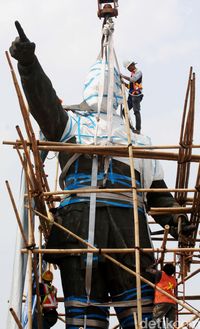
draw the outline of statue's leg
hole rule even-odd
[[[128,292],[136,289],[135,278],[120,267],[107,260],[102,256],[93,258],[97,260],[93,264],[92,282],[90,298],[91,303],[88,307],[87,300],[87,296],[85,288],[85,274],[86,270],[85,255],[64,256],[59,254],[54,254],[45,260],[58,264],[60,268],[64,295],[67,319],[67,324],[66,328],[78,328],[83,326],[84,321],[87,317],[87,328],[100,328],[104,329],[108,327],[108,308],[92,305],[97,302],[106,302],[109,292],[114,301],[119,296],[123,303],[127,298],[134,302],[132,293],[127,297]],[[131,208],[111,207],[101,207],[96,208],[95,245],[100,248],[130,248],[134,246],[134,227],[133,212]],[[85,240],[88,238],[88,224],[89,204],[71,205],[62,209],[59,209],[55,215],[57,221]],[[73,237],[53,227],[48,244],[47,248],[81,248],[85,247]],[[150,247],[151,245],[146,219],[141,208],[139,211],[140,235],[140,243],[141,247]],[[133,315],[133,308],[121,305],[122,307],[116,309],[119,321],[121,322],[124,329],[128,329],[131,323],[131,329],[134,325],[133,316],[129,322],[130,315],[124,317],[124,312],[127,311]],[[135,270],[134,264],[135,264],[134,254],[112,254],[118,261]],[[153,263],[154,259],[152,254],[143,254],[141,258],[141,271]],[[153,300],[153,293],[151,289],[143,287],[143,296],[144,300],[148,298],[147,305],[150,309]],[[149,309],[143,308],[145,313],[150,317],[152,312],[147,312]],[[141,274],[149,279],[147,272]]]
[[[109,289],[113,302],[118,302],[121,304],[115,308],[116,313],[121,326],[124,329],[134,329],[134,312],[137,312],[137,293],[135,276],[130,274],[126,271],[118,266],[106,260],[107,266],[107,277]],[[110,231],[114,232],[109,237],[109,247],[123,248],[125,247],[130,248],[134,246],[134,226],[133,213],[132,209],[115,208],[113,207],[108,209],[110,222]],[[148,329],[148,323],[152,318],[153,302],[154,290],[148,285],[141,282],[142,296],[143,327]],[[138,213],[139,217],[140,233],[140,247],[150,247],[151,245],[148,227],[144,212],[141,209]],[[141,275],[151,281],[153,281],[152,275],[145,272],[145,269],[154,262],[153,254],[141,254]],[[112,255],[119,261],[134,271],[135,271],[135,258],[133,253],[127,253],[119,255],[121,254]]]
[[[85,288],[85,268],[82,267],[82,262],[80,256],[69,256],[64,259],[60,264],[60,268],[62,284],[64,295],[65,303],[66,321],[67,323],[66,328],[71,329],[82,327],[86,324],[87,328],[93,329],[96,328],[107,329],[109,324],[109,307],[96,306],[92,305],[98,303],[100,304],[107,301],[107,289],[104,282],[102,273],[101,273],[99,268],[93,269],[92,282],[92,289],[90,298],[89,302],[91,306],[88,306],[86,293]]]
[[[86,278],[86,254],[80,254],[78,255],[72,255],[68,256],[61,254],[54,254],[45,256],[46,260],[58,264],[60,269],[63,291],[65,300],[66,322],[67,320],[66,328],[72,328],[74,329],[84,327],[85,322],[88,329],[95,329],[93,328],[104,329],[108,328],[109,307],[102,307],[101,304],[108,301],[108,288],[106,284],[104,266],[104,262],[99,262],[99,257],[94,254],[91,289],[88,304],[88,297],[86,291],[85,276]],[[56,221],[86,241],[88,238],[88,229],[89,207],[89,203],[84,203],[80,204],[74,204],[57,210],[55,217]],[[70,235],[60,231],[57,227],[53,226],[47,247],[50,248],[67,248],[71,249],[86,248],[86,246]],[[106,219],[102,213],[97,208],[96,215],[96,221],[101,223],[101,228],[99,231],[100,240],[103,246],[106,246],[107,236]],[[97,306],[92,304],[100,304]]]

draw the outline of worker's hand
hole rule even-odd
[[[123,74],[120,74],[120,78],[121,82],[125,82],[123,81],[124,75]]]
[[[12,43],[12,44],[9,50],[12,57],[16,59],[21,65],[26,66],[31,64],[34,62],[35,54],[34,56],[35,48],[35,43],[29,41],[29,40],[26,36],[19,22],[17,21],[16,20],[15,25],[19,35]]]

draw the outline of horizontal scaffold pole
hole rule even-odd
[[[40,249],[36,248],[31,250],[33,251],[31,252],[36,253],[53,254],[57,253],[64,254],[69,254],[90,253],[97,253],[101,254],[112,253],[134,253],[136,248],[89,248],[85,249],[81,248],[77,249]],[[139,248],[140,251],[149,253],[150,252],[158,252],[163,253],[180,252],[178,253],[185,252],[189,252],[187,251],[194,252],[200,252],[200,247],[195,248],[184,247],[186,248],[165,248],[167,249],[159,248]],[[20,250],[22,253],[26,253],[29,251],[25,248]]]
[[[125,145],[109,146],[103,145],[105,146],[97,145],[87,145],[71,144],[67,143],[67,144],[57,142],[51,143],[53,142],[47,142],[42,144],[38,141],[38,150],[58,152],[66,151],[69,153],[93,154],[102,155],[106,155],[120,157],[129,157],[129,147]],[[134,146],[132,147],[133,153],[133,157],[136,158],[155,159],[164,160],[179,161],[179,154],[171,152],[164,152],[145,149],[139,149]],[[200,155],[192,154],[188,159],[184,159],[185,162],[200,162]],[[18,148],[23,147],[19,143],[15,143],[11,144],[18,147]],[[9,143],[3,142],[5,145]],[[31,142],[30,145],[31,148]],[[28,146],[28,141],[27,144]]]

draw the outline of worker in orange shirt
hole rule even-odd
[[[154,325],[152,328],[158,329],[159,328],[163,328],[162,325],[163,318],[165,317],[166,329],[170,329],[174,328],[175,317],[176,313],[176,302],[171,298],[167,296],[158,290],[156,288],[155,293],[154,302],[153,317]],[[147,273],[148,272],[155,274],[156,286],[162,289],[175,298],[174,290],[177,286],[175,275],[175,267],[172,263],[168,263],[164,265],[162,272],[151,268],[147,269]]]

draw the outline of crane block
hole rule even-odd
[[[100,19],[102,18],[109,17],[117,17],[118,15],[118,11],[117,9],[118,5],[118,1],[116,0],[98,0],[98,10],[97,14]]]

